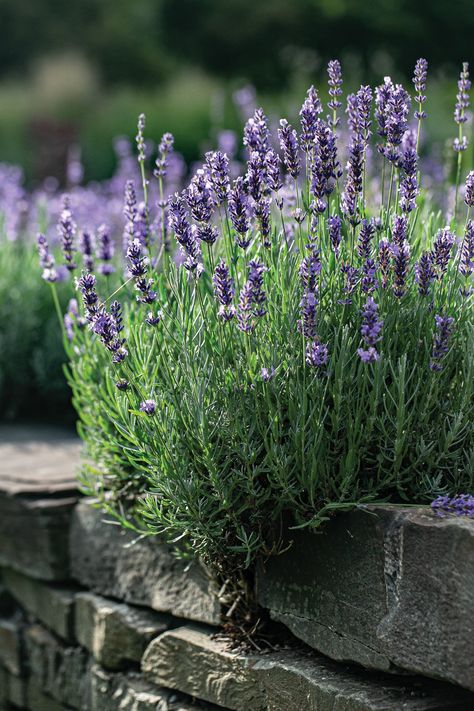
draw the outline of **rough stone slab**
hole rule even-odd
[[[22,632],[21,621],[17,615],[6,618],[0,618],[0,665],[13,675],[20,676],[22,672],[21,635]]]
[[[286,553],[268,560],[257,576],[258,598],[261,605],[269,609],[272,617],[288,626],[294,634],[316,649],[336,660],[353,661],[366,667],[386,671],[404,670],[449,681],[474,690],[474,521],[464,518],[437,519],[427,508],[374,507],[338,515],[319,533],[292,531],[293,545]]]
[[[38,681],[38,680],[33,676],[28,679],[26,687],[26,703],[25,705],[29,711],[67,711],[72,708],[57,701],[50,696],[45,694]]]
[[[25,632],[25,639],[30,670],[37,683],[45,695],[50,696],[57,701],[73,708],[88,711],[90,686],[88,673],[88,658],[86,652],[78,647],[68,647],[40,625],[31,625]]]
[[[9,702],[15,706],[22,709],[26,704],[26,684],[24,679],[13,675],[6,672],[7,682],[7,697]]]
[[[260,655],[243,655],[228,651],[224,643],[213,639],[210,632],[195,625],[189,625],[165,633],[151,642],[143,657],[142,668],[147,678],[155,683],[237,711],[287,711],[291,709],[303,709],[307,711],[452,711],[466,711],[474,706],[474,694],[437,682],[418,682],[407,677],[400,680],[392,676],[375,675],[339,664],[316,654],[290,650]]]
[[[136,536],[115,525],[104,523],[104,514],[84,501],[79,503],[74,512],[71,530],[71,564],[73,577],[84,586],[98,593],[134,604],[147,606],[157,611],[170,613],[176,616],[212,624],[220,624],[220,609],[213,586],[203,568],[196,563],[190,564],[176,558],[171,547],[159,542],[156,537],[136,541]]]
[[[196,704],[183,699],[182,695],[175,692],[157,687],[143,679],[143,677],[135,673],[120,674],[107,672],[98,665],[94,665],[91,669],[91,711],[218,711],[217,707],[210,705]]]
[[[76,623],[75,627],[77,641],[92,653],[95,659],[108,669],[121,669],[129,662],[139,662],[149,642],[155,637],[168,629],[171,618],[165,615],[109,600],[92,593],[85,592],[77,594],[76,601]]]
[[[26,494],[53,495],[76,492],[77,488],[75,473],[79,460],[81,445],[76,435],[68,430],[55,427],[8,425],[0,425],[0,491],[11,495]]]
[[[60,586],[55,586],[37,581],[12,570],[4,569],[3,574],[3,580],[9,592],[24,609],[59,636],[68,641],[73,641],[73,627],[74,599],[75,592],[71,589]]]

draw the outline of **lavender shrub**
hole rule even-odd
[[[126,525],[150,533],[161,533],[202,558],[236,597],[244,601],[245,579],[257,559],[279,552],[282,521],[312,529],[339,510],[374,501],[421,502],[474,490],[474,384],[472,296],[472,173],[457,191],[466,199],[443,214],[426,193],[418,159],[418,141],[425,117],[426,62],[419,60],[414,74],[415,98],[388,77],[374,91],[366,86],[347,98],[347,128],[342,119],[342,72],[337,61],[329,66],[330,103],[326,108],[312,86],[301,108],[299,130],[282,118],[273,136],[263,111],[258,108],[245,124],[243,141],[248,162],[235,180],[229,174],[230,161],[222,151],[209,153],[182,193],[151,200],[152,179],[146,172],[143,116],[137,136],[141,181],[127,184],[125,214],[126,268],[120,289],[88,273],[90,254],[85,249],[77,274],[79,314],[90,326],[84,329],[72,318],[72,341],[66,340],[71,384],[85,442],[95,466],[83,469],[83,486]],[[455,120],[463,128],[469,96],[468,67],[463,65]],[[162,141],[155,175],[162,185],[174,142],[168,136]],[[70,242],[66,219],[63,261],[70,270],[81,255]],[[52,267],[44,244],[39,255],[47,275]],[[103,240],[100,264],[114,261],[104,257]]]

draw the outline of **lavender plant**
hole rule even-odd
[[[144,157],[144,117],[140,117],[137,140],[143,195],[137,183],[127,183],[125,204],[125,265],[114,264],[123,277],[120,288],[91,273],[90,251],[83,248],[82,264],[75,269],[79,308],[68,311],[69,380],[91,462],[82,473],[83,488],[128,526],[141,531],[161,534],[203,559],[224,585],[232,612],[245,596],[247,578],[257,558],[279,553],[283,526],[316,528],[335,512],[373,501],[427,502],[438,496],[474,490],[474,386],[472,296],[473,247],[473,174],[456,191],[465,196],[464,208],[454,204],[443,214],[424,189],[418,161],[418,142],[425,113],[426,62],[419,60],[415,72],[415,114],[409,92],[388,78],[373,91],[365,86],[347,99],[347,129],[341,123],[342,72],[338,62],[329,64],[329,115],[313,86],[301,106],[299,131],[282,118],[275,137],[262,109],[257,109],[244,127],[245,164],[241,175],[232,180],[226,154],[211,151],[183,191],[151,204]],[[161,144],[155,176],[163,182],[174,142],[166,135]],[[468,99],[467,65],[463,65],[456,115],[463,126]],[[71,269],[79,257],[70,239],[69,217],[65,222],[62,261]],[[40,254],[47,277],[52,265],[41,240]],[[110,264],[102,239],[100,263]]]

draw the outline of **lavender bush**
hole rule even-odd
[[[373,501],[421,502],[474,490],[474,388],[472,296],[474,257],[474,173],[463,175],[470,84],[467,64],[463,65],[455,112],[458,134],[455,141],[457,182],[448,193],[448,209],[442,212],[420,173],[418,149],[430,103],[425,101],[427,63],[420,59],[415,68],[412,94],[388,77],[374,90],[366,85],[347,97],[342,112],[342,73],[337,60],[329,65],[330,102],[327,108],[311,86],[294,125],[282,118],[275,134],[261,108],[246,122],[243,137],[246,160],[240,175],[231,175],[232,158],[220,151],[209,152],[183,191],[167,196],[163,187],[172,154],[172,139],[167,134],[160,143],[154,176],[148,174],[144,151],[145,118],[139,117],[137,141],[141,181],[127,183],[125,195],[124,261],[117,254],[106,262],[115,266],[113,285],[102,268],[93,270],[85,241],[71,241],[67,224],[63,226],[63,262],[76,276],[77,293],[64,322],[70,382],[90,460],[82,475],[83,488],[130,528],[164,535],[207,562],[221,581],[233,613],[245,597],[246,583],[256,559],[280,551],[283,525],[316,528],[334,512]],[[44,278],[54,283],[56,264],[44,237],[38,240]],[[151,186],[158,186],[158,199],[149,199]]]

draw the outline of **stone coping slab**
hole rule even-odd
[[[257,576],[258,598],[261,605],[269,609],[272,617],[288,626],[293,633],[309,645],[336,660],[356,662],[366,667],[386,671],[404,670],[449,681],[474,690],[474,521],[466,518],[438,518],[427,508],[403,508],[391,506],[375,506],[338,515],[318,533],[291,531],[292,546],[288,551],[262,565]]]
[[[236,711],[288,711],[292,709],[312,711],[466,711],[473,707],[474,696],[463,690],[436,682],[362,672],[334,662],[314,653],[296,650],[282,650],[259,655],[246,655],[229,651],[225,642],[216,640],[210,631],[196,625],[189,625],[166,632],[150,643],[142,659],[142,671],[151,682],[171,688]]]

